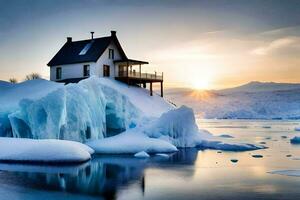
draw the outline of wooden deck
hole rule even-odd
[[[153,93],[153,86],[152,88],[153,83],[160,83],[161,89],[161,97],[163,97],[163,74],[153,73],[155,74],[145,73],[127,71],[122,72],[119,72],[118,76],[114,78],[117,80],[128,84],[129,85],[142,85],[145,89],[148,82],[150,85],[150,94],[152,97]]]

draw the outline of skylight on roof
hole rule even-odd
[[[82,50],[80,51],[79,55],[85,55],[92,45],[92,42],[91,42],[87,44],[86,44]]]

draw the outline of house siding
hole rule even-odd
[[[109,65],[110,67],[110,78],[114,78],[117,73],[116,68],[115,70],[114,60],[118,60],[121,59],[120,53],[117,48],[115,44],[113,43],[111,43],[104,52],[101,56],[97,61],[95,66],[96,70],[96,75],[99,77],[103,77],[103,65]],[[109,49],[113,49],[114,51],[114,59],[109,59]]]
[[[84,77],[83,74],[83,66],[86,65],[90,65],[90,75],[94,75],[95,71],[95,63],[90,62],[88,63],[68,64],[68,65],[55,66],[51,67],[50,72],[50,79],[51,81],[55,81],[67,79],[72,78],[80,78]],[[61,79],[56,79],[56,69],[57,67],[61,67],[62,70]]]

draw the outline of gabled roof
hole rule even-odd
[[[88,62],[96,62],[106,49],[113,41],[115,45],[116,45],[119,51],[122,58],[123,59],[127,59],[127,57],[120,44],[115,34],[108,37],[95,38],[93,39],[78,41],[67,41],[54,57],[53,57],[47,65],[51,67],[52,66],[62,65],[66,64],[70,64]],[[85,46],[90,43],[92,44],[86,53],[82,55],[79,55]]]

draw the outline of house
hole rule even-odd
[[[93,36],[94,32],[91,32],[91,39],[78,41],[72,41],[72,37],[67,37],[67,41],[54,57],[50,61],[47,65],[50,67],[50,80],[53,81],[67,83],[74,83],[93,75],[100,77],[112,78],[130,85],[138,85],[146,88],[146,84],[149,84],[151,97],[153,94],[152,83],[160,83],[161,92],[161,96],[163,96],[163,74],[159,74],[155,73],[151,74],[147,73],[142,73],[142,65],[148,64],[148,62],[139,60],[129,59],[125,53],[116,35],[116,31],[111,31],[111,35],[107,37],[95,38]]]

